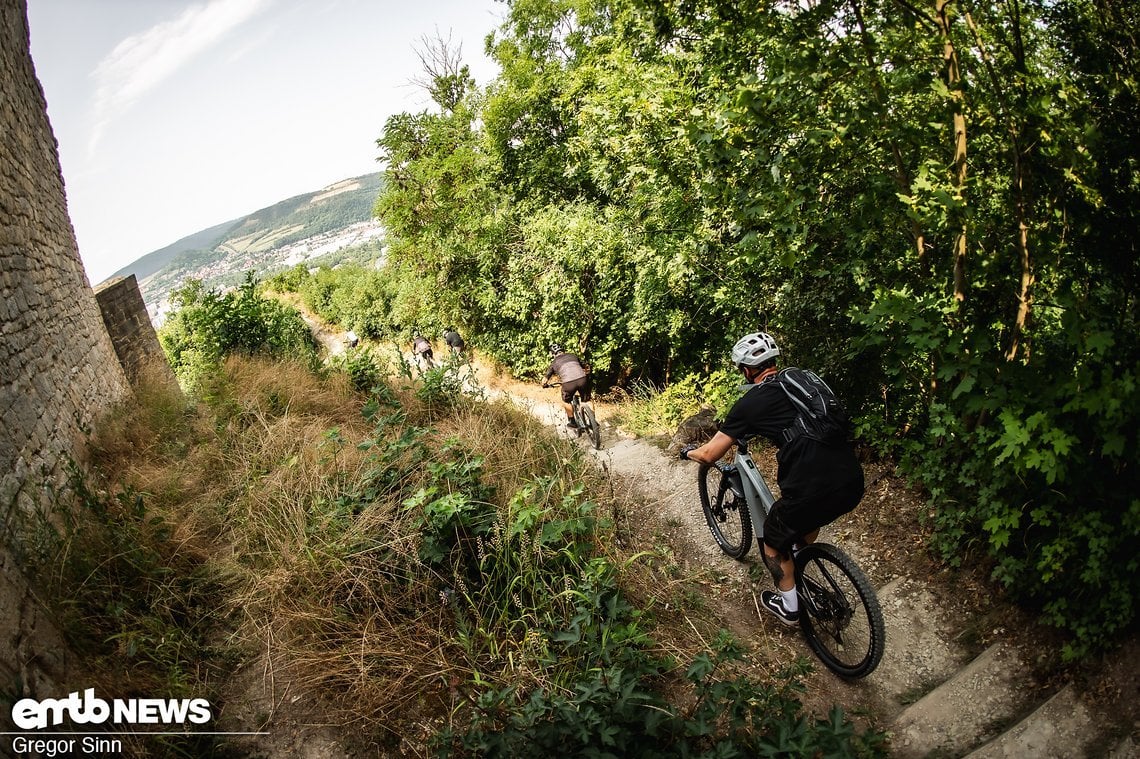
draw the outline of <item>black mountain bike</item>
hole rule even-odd
[[[579,391],[575,391],[571,401],[571,405],[576,426],[575,432],[579,438],[583,433],[587,434],[595,449],[601,449],[601,433],[600,428],[591,405],[581,399]],[[560,387],[560,381],[544,385],[548,387]]]
[[[878,666],[885,648],[886,634],[881,608],[869,579],[853,560],[836,546],[817,542],[801,548],[794,556],[796,586],[800,601],[800,625],[811,649],[830,670],[843,677],[858,678],[867,676]],[[751,548],[754,530],[761,541],[764,520],[775,499],[749,453],[746,441],[737,440],[732,464],[701,465],[698,474],[698,490],[707,524],[719,547],[732,558],[742,560]]]

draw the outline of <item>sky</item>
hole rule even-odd
[[[389,115],[430,109],[429,97],[412,81],[423,78],[417,50],[424,50],[424,38],[451,39],[479,85],[488,84],[498,67],[483,54],[485,36],[497,27],[507,6],[495,0],[86,0],[27,0],[32,56],[59,149],[70,215],[88,278],[93,285],[146,254],[203,229],[234,219],[295,195],[315,191],[340,180],[381,170],[376,142]]]

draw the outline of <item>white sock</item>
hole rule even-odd
[[[784,609],[790,613],[797,612],[799,607],[798,602],[798,595],[796,589],[786,590],[781,590],[778,591],[781,597]]]

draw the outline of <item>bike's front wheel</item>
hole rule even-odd
[[[586,429],[591,441],[596,449],[601,449],[601,438],[600,429],[594,413],[591,407],[583,404],[581,408],[582,416],[585,423]]]
[[[712,536],[723,552],[734,559],[743,559],[750,549],[753,535],[751,517],[744,497],[733,488],[730,475],[716,466],[701,464],[698,473],[698,487],[703,513]]]
[[[801,627],[812,650],[830,670],[845,678],[863,678],[878,666],[884,651],[886,638],[885,626],[880,605],[869,580],[853,560],[837,547],[816,542],[800,550],[795,559],[795,578],[799,598]]]

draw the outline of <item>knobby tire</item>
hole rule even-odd
[[[708,528],[717,544],[726,555],[741,561],[748,553],[752,542],[753,528],[746,500],[738,495],[729,487],[728,476],[715,466],[701,464],[698,473],[698,487],[701,504]]]
[[[585,422],[587,431],[595,449],[601,450],[601,439],[600,428],[591,407],[583,404],[581,407],[582,415]]]
[[[580,401],[575,397],[572,403],[573,418],[576,424],[574,429],[575,437],[581,437],[581,436],[585,430],[585,422]]]
[[[878,666],[884,651],[886,639],[885,625],[880,605],[869,579],[852,559],[834,545],[815,543],[800,550],[795,558],[795,579],[800,602],[800,625],[811,649],[830,670],[845,678],[861,678],[870,674]]]

